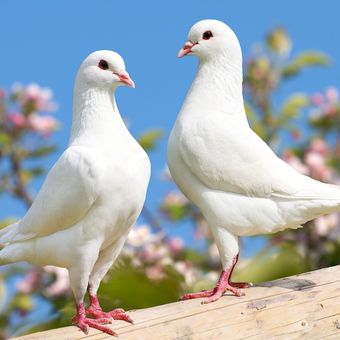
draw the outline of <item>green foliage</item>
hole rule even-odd
[[[288,119],[296,118],[303,108],[305,108],[310,105],[310,99],[307,95],[299,93],[297,93],[292,95],[288,98],[287,99],[282,107],[280,116],[281,115],[285,120]]]
[[[130,261],[126,261],[124,264],[120,264],[118,268],[114,268],[102,283],[99,292],[102,304],[104,309],[108,310],[114,306],[121,306],[125,309],[131,309],[142,308],[177,301],[181,290],[181,285],[183,278],[170,266],[165,266],[165,277],[159,280],[153,281],[146,277],[145,272],[145,268],[133,268]],[[129,284],[127,289],[127,282]]]
[[[157,141],[163,136],[163,131],[159,129],[152,129],[143,133],[140,137],[138,141],[143,148],[147,151],[151,151],[155,149]]]
[[[283,77],[288,78],[286,77],[291,77],[295,75],[300,72],[303,68],[317,66],[325,66],[329,65],[330,62],[328,57],[324,54],[314,51],[309,51],[311,52],[307,52],[301,53],[291,62],[283,68],[282,73]]]
[[[42,146],[36,149],[27,151],[25,158],[30,159],[35,159],[47,156],[48,155],[55,152],[57,149],[56,145],[45,145],[47,146]]]
[[[249,281],[253,283],[257,283],[272,280],[279,278],[298,274],[309,270],[309,268],[305,258],[301,254],[296,247],[296,244],[292,242],[284,242],[275,247],[271,247],[267,250],[260,253],[259,255],[245,263],[244,266],[238,269],[233,276],[233,281]]]
[[[291,41],[286,31],[283,27],[279,27],[275,29],[268,33],[266,41],[269,48],[271,50],[275,53],[280,54],[288,54],[291,48]]]

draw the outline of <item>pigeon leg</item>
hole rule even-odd
[[[86,312],[83,300],[86,292],[86,288],[88,285],[89,277],[89,273],[90,273],[96,258],[94,255],[93,258],[87,259],[87,261],[77,261],[78,265],[69,269],[71,287],[76,301],[76,315],[72,320],[74,325],[78,327],[87,335],[89,328],[94,328],[106,333],[110,335],[117,335],[112,329],[102,324],[111,323],[112,319],[108,318],[101,318],[96,320],[92,319],[86,317]],[[91,254],[95,255],[95,252],[91,253]]]
[[[100,283],[107,272],[114,262],[117,257],[120,253],[123,246],[125,242],[128,232],[117,242],[113,244],[102,251],[99,255],[98,259],[95,264],[90,276],[87,290],[90,300],[90,305],[86,311],[86,314],[98,319],[104,318],[108,318],[118,320],[123,320],[128,322],[133,323],[132,319],[127,315],[123,309],[115,309],[109,312],[104,312],[102,309],[98,300],[97,293]]]
[[[251,286],[251,284],[244,282],[231,282],[231,276],[238,259],[238,255],[233,259],[232,266],[227,270],[223,270],[218,281],[216,286],[214,289],[202,291],[197,293],[192,293],[186,294],[179,299],[181,300],[185,300],[199,298],[205,298],[202,300],[202,304],[209,303],[218,300],[226,291],[230,291],[236,296],[240,296],[244,295],[238,288],[246,288]]]
[[[237,255],[233,260],[233,264],[230,271],[229,280],[229,285],[236,288],[248,288],[252,286],[253,284],[250,282],[232,282],[231,280],[231,276],[235,266],[238,260],[239,256],[239,254],[237,254]]]
[[[102,319],[105,320],[121,320],[126,321],[133,324],[133,320],[127,315],[123,309],[119,308],[113,310],[109,312],[104,312],[101,307],[99,303],[99,301],[97,295],[93,295],[90,293],[90,289],[89,287],[88,292],[90,299],[90,305],[86,310],[86,314],[91,316],[98,320],[98,321]]]
[[[72,320],[74,325],[78,327],[86,334],[88,334],[89,328],[94,328],[99,330],[110,335],[117,336],[117,333],[112,330],[112,329],[108,327],[103,325],[103,323],[109,323],[112,321],[111,320],[107,318],[103,318],[96,320],[91,319],[86,317],[86,313],[84,305],[84,303],[80,303],[76,305],[77,312],[76,315]]]

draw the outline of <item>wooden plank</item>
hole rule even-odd
[[[227,294],[216,302],[206,305],[202,305],[199,300],[180,302],[129,312],[136,323],[132,325],[119,321],[114,321],[112,328],[117,331],[120,339],[176,339],[180,340],[221,339],[309,339],[340,339],[340,265],[312,272],[260,284],[246,290],[246,296],[236,297]],[[41,332],[17,338],[23,340],[52,340],[83,339],[87,340],[102,339],[112,339],[112,337],[92,329],[89,334],[85,335],[74,326],[68,327]]]

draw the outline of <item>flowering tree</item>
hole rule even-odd
[[[307,52],[291,57],[291,40],[282,27],[268,33],[265,44],[260,45],[246,62],[244,84],[246,110],[251,124],[257,133],[277,151],[282,158],[298,170],[321,181],[338,183],[337,173],[340,167],[340,147],[339,141],[340,109],[337,90],[331,87],[317,94],[294,93],[277,105],[277,91],[284,82],[298,76],[303,68],[328,65],[327,56],[317,52]],[[159,208],[159,214],[144,208],[143,217],[147,224],[138,225],[133,228],[117,265],[113,267],[102,283],[99,293],[104,309],[116,304],[128,309],[145,307],[175,301],[184,291],[208,288],[216,282],[220,266],[219,257],[209,229],[201,213],[175,188],[164,197]],[[11,92],[0,91],[0,192],[14,196],[28,207],[33,200],[28,189],[30,181],[44,173],[43,159],[56,149],[49,139],[59,123],[50,114],[56,107],[52,100],[52,92],[35,85],[27,86],[15,86]],[[26,265],[7,266],[0,271],[0,338],[69,324],[74,311],[66,270],[50,266],[42,268]],[[243,259],[235,276],[255,282],[271,279],[335,264],[340,254],[338,213],[319,218],[302,229],[283,232],[267,237],[266,247],[252,260]],[[170,221],[174,224],[189,220],[194,227],[194,239],[205,240],[205,248],[198,250],[192,247],[186,247],[181,237],[169,237],[162,225],[162,221]],[[161,133],[157,130],[149,130],[140,137],[140,143],[149,152],[154,148]],[[171,181],[170,175],[166,171],[165,180]],[[12,222],[3,220],[2,226]],[[16,290],[9,289],[16,282]]]

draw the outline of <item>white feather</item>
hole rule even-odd
[[[193,45],[192,54],[200,58],[198,71],[173,128],[168,143],[168,162],[170,171],[175,181],[184,194],[200,208],[213,231],[224,265],[232,260],[238,251],[232,236],[250,235],[270,233],[288,228],[298,228],[302,224],[323,214],[340,210],[340,190],[337,186],[321,183],[299,173],[275,155],[273,151],[249,127],[244,109],[242,91],[242,56],[237,38],[230,28],[223,23],[212,20],[204,20],[194,25],[189,33],[189,39]],[[209,29],[214,36],[209,40],[202,40],[202,33]]]
[[[0,232],[0,243],[6,243],[5,248],[0,251],[0,263],[10,263],[18,261],[26,261],[40,265],[53,265],[67,268],[70,273],[70,282],[78,304],[82,302],[87,286],[91,284],[91,292],[95,294],[102,279],[115,260],[122,248],[129,230],[139,215],[143,206],[150,174],[150,162],[145,152],[130,134],[121,118],[113,95],[117,86],[122,85],[115,74],[125,70],[124,62],[118,54],[110,51],[99,51],[92,54],[82,63],[75,82],[72,129],[69,146],[50,171],[32,206],[21,220]],[[111,70],[103,70],[98,67],[98,63],[102,58],[109,62]]]

